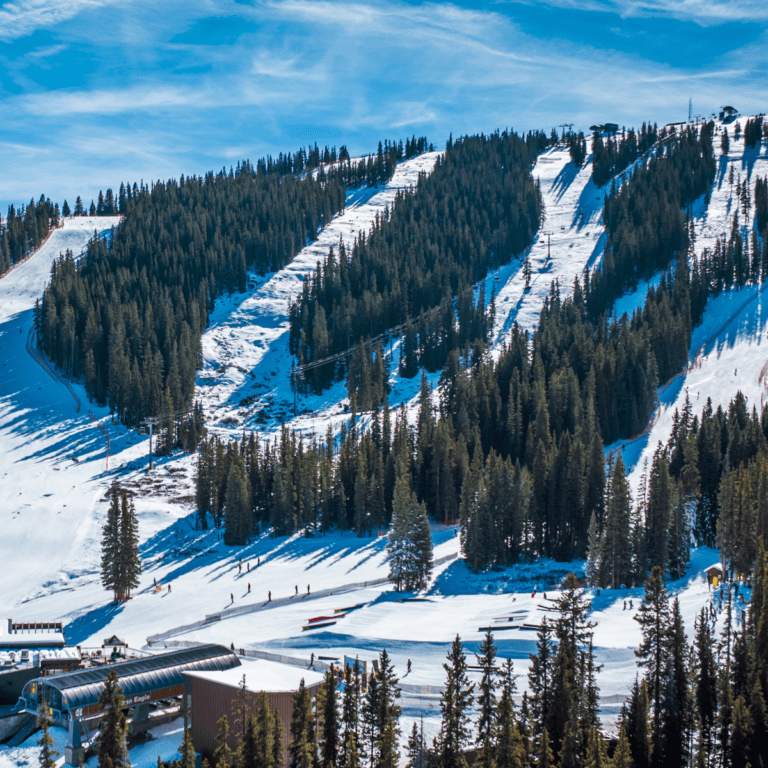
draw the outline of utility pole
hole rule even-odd
[[[689,124],[692,123],[692,98],[689,98],[688,122]]]

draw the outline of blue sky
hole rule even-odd
[[[15,0],[0,2],[0,211],[44,193],[58,202],[81,195],[87,203],[101,190],[121,183],[199,173],[308,144],[347,145],[353,154],[371,151],[380,139],[424,135],[441,147],[448,136],[512,127],[519,131],[570,123],[583,130],[598,120],[630,125],[686,119],[689,96],[696,112],[707,114],[727,102],[746,112],[768,111],[768,2],[749,0],[501,0],[482,3],[450,3],[293,0]]]

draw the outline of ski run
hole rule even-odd
[[[454,528],[434,527],[434,557],[444,559],[420,602],[403,603],[387,584],[366,585],[386,577],[385,535],[366,539],[336,532],[318,538],[258,536],[242,549],[225,548],[216,531],[194,530],[194,457],[178,453],[160,460],[147,476],[147,437],[113,423],[107,410],[89,402],[82,385],[57,379],[36,352],[30,332],[35,301],[42,295],[54,259],[68,248],[78,254],[95,232],[106,233],[119,219],[67,219],[33,257],[0,280],[0,477],[2,484],[0,558],[5,564],[0,616],[29,621],[63,621],[69,643],[94,646],[114,633],[136,648],[147,647],[147,639],[224,611],[220,621],[156,641],[151,651],[184,643],[213,642],[309,660],[311,654],[372,660],[386,647],[404,686],[401,728],[404,742],[413,722],[424,716],[425,737],[431,740],[439,722],[439,691],[444,682],[443,662],[451,639],[460,634],[471,662],[486,627],[503,615],[517,618],[494,635],[500,656],[513,658],[521,695],[536,634],[522,625],[538,625],[567,571],[583,572],[584,563],[537,562],[486,574],[472,574],[459,557],[459,539]],[[348,418],[344,385],[338,383],[321,395],[301,396],[294,418],[288,347],[288,304],[329,248],[369,230],[378,214],[434,167],[438,153],[427,153],[402,163],[388,184],[351,193],[345,210],[283,270],[265,277],[249,275],[249,291],[218,300],[202,342],[203,362],[195,387],[212,431],[235,438],[257,427],[266,440],[277,434],[283,423],[312,436],[337,428]],[[567,147],[553,147],[539,157],[532,173],[540,182],[545,218],[528,256],[534,274],[526,292],[519,258],[486,277],[486,297],[494,291],[497,311],[492,348],[497,352],[515,322],[532,331],[554,279],[566,295],[576,278],[599,263],[604,245],[603,192],[591,179],[589,154],[581,170],[570,162]],[[694,330],[688,370],[659,392],[659,406],[648,435],[608,447],[622,450],[634,492],[658,442],[668,440],[674,412],[689,398],[697,414],[708,400],[725,408],[739,389],[758,410],[768,398],[768,295],[765,284],[729,291],[708,302],[703,324]],[[637,673],[634,650],[641,636],[634,620],[643,587],[590,593],[601,694],[601,715],[605,729],[614,733],[617,713]],[[99,581],[99,542],[107,508],[106,491],[115,479],[135,493],[145,572],[132,600],[116,608]],[[702,197],[694,207],[697,252],[728,231],[736,202],[729,179],[768,174],[765,141],[752,152],[732,137],[729,155],[721,157],[717,135],[718,171],[707,205]],[[695,549],[686,576],[668,587],[679,599],[690,639],[695,615],[714,598],[701,571],[719,559],[716,550]],[[138,768],[173,758],[181,738],[179,722],[157,728],[154,740],[131,751],[131,763]],[[36,736],[17,748],[0,747],[0,768],[24,765],[37,759]],[[401,380],[393,365],[391,406],[413,401],[419,381]],[[360,607],[321,631],[302,633],[306,620],[352,605]],[[642,305],[648,285],[644,284],[615,304],[617,316]],[[237,615],[231,608],[262,608],[268,595],[290,599],[282,606]],[[315,596],[311,593],[363,583],[342,594]],[[61,753],[67,734],[54,728],[52,733]],[[110,437],[109,468],[106,464],[106,441],[98,422]]]

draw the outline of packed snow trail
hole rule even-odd
[[[387,206],[391,209],[397,192],[416,186],[420,172],[431,172],[440,153],[429,152],[398,164],[392,179],[381,187],[356,190],[349,195],[344,213],[335,217],[314,242],[303,249],[285,268],[264,278],[256,278],[254,287],[245,297],[241,294],[218,300],[202,342],[204,365],[198,375],[195,397],[201,401],[207,413],[215,412],[215,422],[252,429],[268,420],[274,426],[288,416],[293,404],[289,380],[292,358],[288,351],[288,304],[301,292],[304,278],[313,274],[318,261],[325,261],[331,246],[337,250],[341,239],[349,249],[360,232],[368,233]],[[315,411],[337,403],[339,392],[332,390],[316,401],[310,410]],[[261,411],[261,421],[254,420]]]
[[[491,288],[496,287],[496,317],[494,331],[494,346],[497,350],[507,340],[515,322],[529,331],[537,326],[542,306],[553,281],[558,280],[562,295],[570,295],[575,277],[581,278],[585,269],[594,267],[601,260],[604,247],[604,228],[602,219],[603,191],[593,183],[591,169],[591,153],[587,156],[581,169],[575,166],[566,147],[558,145],[542,153],[538,158],[532,172],[534,179],[539,179],[544,211],[544,219],[529,252],[531,271],[530,287],[526,292],[522,260],[514,260],[500,269],[498,282],[492,274],[487,282],[486,296],[489,300]],[[591,150],[591,138],[587,144]]]
[[[637,493],[646,460],[649,466],[658,442],[666,443],[670,437],[674,412],[682,409],[687,392],[695,415],[699,417],[708,397],[712,399],[713,410],[721,405],[725,410],[739,389],[746,395],[750,410],[753,405],[759,410],[768,399],[764,369],[768,360],[768,281],[758,285],[734,288],[708,301],[702,323],[693,331],[687,368],[658,390],[659,404],[652,417],[651,427],[636,440],[619,441],[608,449],[622,449],[633,493]],[[709,193],[709,205],[703,196],[693,204],[696,254],[700,256],[704,248],[713,249],[717,237],[727,238],[732,226],[733,217],[739,206],[737,182],[749,178],[750,194],[754,189],[754,177],[768,175],[768,148],[764,140],[752,149],[746,148],[743,138],[733,138],[735,123],[727,126],[730,136],[730,150],[727,156],[721,153],[720,140],[724,126],[718,125],[713,142],[717,165],[716,177]],[[622,311],[630,312],[644,303],[649,283],[642,283],[632,295],[623,298]],[[734,184],[729,183],[731,167],[734,171]],[[738,119],[743,130],[747,117]],[[649,284],[656,285],[659,280],[658,274]]]
[[[95,533],[92,511],[97,494],[93,480],[103,472],[104,440],[84,409],[78,409],[70,387],[51,376],[26,349],[33,322],[33,309],[49,279],[53,261],[68,249],[77,255],[96,231],[103,232],[119,222],[119,217],[81,217],[65,220],[63,228],[54,230],[44,245],[31,257],[0,280],[0,359],[2,363],[0,386],[0,476],[3,502],[0,508],[0,562],[13,565],[4,569],[0,607],[5,615],[31,592],[42,585],[66,582],[79,572],[78,555],[84,547],[90,547]]]

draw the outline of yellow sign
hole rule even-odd
[[[719,582],[718,578],[719,577],[715,576],[713,578],[713,586],[717,587]]]

